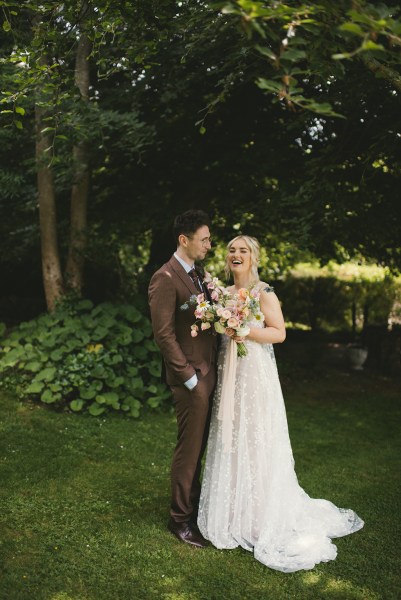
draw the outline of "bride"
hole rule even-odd
[[[243,235],[235,238],[228,244],[227,267],[233,274],[234,284],[228,291],[234,295],[242,288],[249,288],[254,296],[259,293],[260,308],[265,320],[251,322],[250,332],[245,339],[247,356],[236,359],[236,343],[245,338],[223,335],[218,364],[218,381],[214,401],[198,516],[198,527],[203,536],[219,549],[230,549],[240,546],[254,553],[255,558],[269,567],[284,572],[313,568],[316,564],[334,559],[338,551],[331,538],[344,536],[363,528],[364,522],[351,510],[339,508],[327,500],[310,498],[300,486],[296,477],[283,398],[275,361],[272,344],[285,341],[284,321],[279,302],[271,287],[259,281],[257,267],[259,256],[259,244],[255,238]]]

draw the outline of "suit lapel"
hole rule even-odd
[[[172,268],[178,277],[179,277],[189,290],[191,294],[198,295],[199,291],[196,287],[190,276],[187,273],[184,268],[173,255],[169,262],[169,264]]]

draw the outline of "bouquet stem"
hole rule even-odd
[[[239,357],[243,357],[247,355],[247,349],[244,343],[242,342],[238,342],[237,345],[237,356]]]

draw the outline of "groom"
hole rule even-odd
[[[178,432],[171,470],[171,507],[168,528],[181,541],[199,547],[205,547],[207,543],[196,526],[200,489],[201,460],[205,449],[209,427],[211,402],[216,380],[216,337],[209,331],[200,331],[196,338],[191,337],[191,326],[195,320],[193,309],[184,310],[180,309],[192,296],[206,291],[202,276],[194,269],[195,261],[204,259],[211,246],[208,216],[201,210],[190,210],[176,217],[174,224],[174,233],[177,243],[177,251],[152,277],[149,287],[149,300],[154,337],[163,355],[166,381],[172,392],[176,413]]]

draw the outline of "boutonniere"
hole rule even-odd
[[[206,275],[209,275],[210,278],[210,274],[206,272],[202,264],[196,264],[194,267],[197,274],[199,278],[202,282],[205,282]]]

